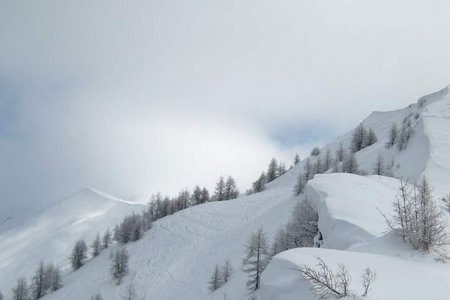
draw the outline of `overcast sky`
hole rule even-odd
[[[197,184],[212,188],[218,176],[231,174],[237,179],[240,189],[244,191],[266,166],[272,155],[291,164],[294,153],[299,152],[304,157],[313,145],[323,145],[352,128],[372,111],[397,109],[415,101],[422,95],[436,91],[450,83],[450,1],[357,0],[325,1],[248,1],[242,0],[210,1],[153,0],[139,1],[46,1],[0,0],[0,202],[4,211],[16,206],[37,208],[85,186],[91,186],[127,199],[142,199],[157,191],[174,195],[179,189]]]

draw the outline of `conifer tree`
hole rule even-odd
[[[225,200],[225,181],[223,176],[220,176],[219,180],[216,184],[215,192],[214,195],[214,199],[217,201],[221,201]]]
[[[224,194],[224,200],[228,200],[237,198],[239,194],[238,190],[236,186],[235,180],[230,176],[229,176],[226,181],[225,185]]]
[[[129,256],[127,251],[123,248],[120,249],[115,251],[112,256],[111,259],[111,271],[112,277],[116,280],[116,284],[120,285],[122,282],[123,277],[125,277],[128,273],[129,269],[128,268],[128,264]]]
[[[209,282],[209,290],[212,292],[216,290],[222,286],[222,281],[219,265],[216,264],[214,271]]]
[[[84,240],[78,240],[74,247],[70,258],[73,271],[74,270],[76,270],[82,267],[87,256],[86,251],[87,253],[87,248],[86,244]]]
[[[105,233],[102,239],[101,251],[102,250],[106,249],[110,246],[111,242],[111,233],[109,229],[110,228],[108,228]]]
[[[280,162],[278,166],[277,173],[277,177],[278,177],[286,173],[286,168],[285,164]]]
[[[346,173],[357,174],[359,166],[355,155],[353,151],[349,151],[345,157],[343,164],[343,171]]]
[[[374,167],[373,172],[376,175],[385,175],[385,166],[384,159],[381,153],[378,153],[377,158],[377,160]]]
[[[201,201],[202,203],[206,203],[206,202],[210,201],[210,197],[209,192],[206,188],[205,186],[202,190],[201,195]]]
[[[222,266],[221,275],[221,279],[222,277],[223,284],[227,283],[233,272],[233,268],[231,262],[229,258],[227,258],[224,265]]]
[[[354,130],[351,142],[351,151],[354,153],[360,151],[364,146],[364,141],[366,140],[367,136],[367,131],[363,125],[361,124]]]
[[[202,200],[202,191],[200,187],[201,186],[196,186],[193,191],[191,197],[191,205],[198,205],[203,203]]]
[[[276,159],[274,158],[273,157],[268,167],[267,173],[266,174],[266,178],[268,184],[270,182],[277,178],[278,163]]]
[[[300,158],[298,154],[296,154],[294,160],[294,165],[296,165],[300,162]]]
[[[307,177],[302,173],[300,173],[297,179],[297,182],[295,186],[294,193],[295,195],[299,195],[303,193],[306,185],[306,181],[305,177]]]
[[[385,148],[390,148],[396,144],[399,132],[398,128],[396,123],[393,123],[390,129],[389,134],[388,140],[385,145],[387,147]]]
[[[29,291],[26,279],[24,278],[20,278],[17,282],[15,287],[12,290],[12,300],[29,300]]]
[[[345,156],[345,152],[342,142],[339,145],[339,147],[336,152],[336,158],[337,162],[342,162],[344,160]]]
[[[363,144],[363,148],[370,146],[374,144],[378,141],[378,139],[376,135],[372,129],[370,128],[367,136],[366,139]]]
[[[101,242],[99,234],[97,233],[96,237],[94,239],[91,244],[91,253],[92,257],[95,257],[99,255],[101,250]]]
[[[252,233],[251,237],[250,237],[246,246],[247,254],[243,261],[244,271],[248,273],[249,279],[247,282],[247,286],[250,291],[256,291],[260,286],[260,282],[262,273],[268,264],[270,259],[269,249],[268,248],[266,235],[261,227],[256,233]]]
[[[45,268],[43,262],[41,261],[38,268],[35,273],[35,274],[32,279],[31,286],[31,294],[32,300],[36,300],[41,298],[45,295],[47,282],[46,284]]]
[[[262,192],[265,188],[266,177],[264,172],[263,172],[258,179],[254,182],[252,186],[253,188],[253,192],[255,193]]]

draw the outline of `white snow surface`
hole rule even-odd
[[[106,299],[122,299],[131,280],[135,285],[139,298],[148,300],[153,299],[223,299],[224,292],[230,299],[247,299],[248,295],[245,286],[246,276],[241,270],[241,264],[245,254],[245,245],[251,233],[262,226],[270,237],[276,230],[286,222],[297,199],[293,195],[293,185],[297,176],[296,170],[292,170],[270,184],[264,192],[228,201],[212,202],[192,207],[156,221],[142,239],[125,246],[130,255],[130,272],[123,284],[119,286],[114,284],[109,272],[110,254],[118,245],[105,251],[97,258],[89,262],[78,271],[70,274],[65,278],[64,288],[46,297],[45,299],[86,299],[98,292]],[[234,267],[234,273],[229,283],[212,295],[208,289],[208,282],[216,264],[223,264],[228,256]]]
[[[60,266],[64,269],[68,268],[69,258],[72,248],[78,239],[84,238],[88,245],[98,232],[102,234],[108,227],[112,228],[124,215],[130,214],[134,211],[141,211],[143,206],[124,201],[90,188],[86,188],[68,197],[45,209],[38,215],[22,225],[0,233],[0,288],[5,295],[9,295],[10,290],[18,278],[23,276],[29,278],[34,272],[41,260],[45,263],[53,263]]]
[[[110,254],[118,245],[113,246],[75,272],[65,272],[63,289],[45,297],[45,299],[88,299],[98,292],[106,299],[121,299],[132,280],[140,299],[173,300],[225,299],[242,300],[250,298],[245,286],[247,278],[240,268],[245,254],[245,244],[250,234],[262,226],[271,240],[277,230],[288,222],[292,209],[299,197],[293,197],[293,189],[305,160],[284,175],[267,185],[267,189],[263,192],[224,202],[212,202],[190,208],[157,221],[140,241],[125,246],[130,255],[130,272],[122,285],[115,285],[109,274]],[[378,276],[368,299],[447,299],[450,292],[450,265],[435,261],[436,255],[426,255],[414,250],[390,233],[379,210],[390,215],[392,202],[400,184],[400,180],[378,176],[362,176],[347,174],[324,174],[315,176],[307,185],[307,194],[319,214],[319,227],[324,239],[322,248],[294,249],[276,256],[263,274],[263,287],[258,295],[260,300],[280,300],[315,299],[308,285],[293,268],[306,264],[313,266],[319,256],[334,267],[338,263],[344,263],[353,277],[352,290],[361,293],[359,274],[367,265],[377,271]],[[371,128],[377,135],[379,142],[356,153],[361,170],[371,175],[378,153],[382,154],[386,161],[393,160],[395,176],[414,183],[425,174],[433,187],[436,200],[450,192],[450,97],[446,88],[438,92],[421,98],[420,103],[393,112],[374,112],[362,122],[366,128]],[[66,266],[71,247],[78,238],[83,237],[89,242],[96,233],[114,225],[125,215],[143,208],[88,189],[44,211],[40,215],[23,225],[0,233],[0,289],[7,295],[11,286],[19,276],[30,276],[40,259]],[[406,150],[399,152],[396,147],[387,150],[385,145],[390,127],[395,122],[400,127],[406,117],[412,121],[414,132]],[[216,264],[223,264],[228,256],[235,268],[231,281],[214,293],[208,291],[208,281]],[[321,149],[322,154],[328,148],[333,154],[341,142],[346,149],[350,143],[352,131]]]

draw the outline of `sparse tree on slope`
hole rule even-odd
[[[46,283],[45,268],[43,262],[40,262],[39,266],[35,273],[35,274],[32,279],[31,286],[31,294],[32,300],[36,300],[41,298],[45,295],[46,291],[47,281]]]
[[[237,198],[239,194],[238,190],[236,186],[235,180],[230,176],[229,176],[225,184],[225,191],[224,199],[227,200],[233,199]]]
[[[298,154],[296,154],[294,160],[294,165],[296,165],[300,162],[300,158]]]
[[[407,120],[403,122],[401,131],[400,132],[397,141],[397,145],[399,150],[401,151],[406,149],[409,141],[412,134],[412,130],[411,121],[409,120]]]
[[[264,172],[263,172],[258,179],[254,182],[252,188],[253,186],[253,192],[255,193],[262,192],[265,188],[266,177]]]
[[[294,191],[295,195],[299,195],[303,193],[306,185],[306,181],[305,177],[307,177],[302,173],[300,173],[297,179],[297,182]]]
[[[403,182],[400,189],[400,193],[396,198],[394,205],[394,210],[395,214],[393,219],[386,218],[388,225],[406,240],[410,242],[416,249],[427,251],[434,249],[445,258],[445,249],[442,248],[449,243],[448,235],[444,223],[441,218],[441,211],[434,201],[431,194],[431,187],[424,176],[420,183],[414,190],[414,195],[411,197],[411,192]]]
[[[193,191],[191,197],[191,205],[198,205],[203,203],[202,200],[202,191],[200,187],[201,186],[196,186]]]
[[[110,246],[111,242],[111,233],[109,229],[110,228],[108,228],[105,233],[102,239],[101,251],[102,250],[106,249]]]
[[[369,131],[366,138],[363,142],[363,148],[370,146],[374,144],[378,141],[378,139],[376,135],[372,129],[369,129]]]
[[[15,286],[12,291],[13,297],[12,295],[12,300],[29,300],[29,291],[27,283],[25,278],[19,278]]]
[[[288,236],[286,232],[283,228],[280,228],[277,232],[274,238],[272,245],[271,252],[271,256],[275,256],[277,254],[290,249],[289,244],[289,240]]]
[[[354,130],[351,142],[351,151],[354,153],[359,151],[363,148],[364,144],[365,139],[366,141],[367,135],[367,131],[363,125],[361,124]]]
[[[91,244],[91,253],[92,257],[95,257],[99,255],[101,250],[101,241],[98,232],[95,238]]]
[[[249,279],[247,282],[247,286],[250,291],[256,291],[260,286],[260,281],[262,273],[266,267],[269,261],[270,257],[267,243],[267,239],[265,233],[261,227],[257,232],[252,234],[246,246],[247,250],[247,256],[243,259],[244,271],[248,273]]]
[[[46,278],[45,282],[47,283],[47,288],[49,288],[52,292],[62,288],[62,281],[60,269],[57,265],[56,267],[51,264],[47,266],[46,271]]]
[[[228,282],[233,272],[233,268],[231,262],[229,258],[227,258],[224,265],[222,266],[221,275],[223,283],[224,284]]]
[[[399,133],[398,128],[396,123],[393,123],[392,127],[390,128],[388,140],[385,145],[387,147],[385,148],[390,148],[394,146],[397,142],[398,135]]]
[[[123,277],[125,277],[128,273],[128,264],[129,256],[127,251],[123,248],[120,249],[115,251],[112,256],[111,259],[111,273],[116,282],[119,286],[122,282]]]
[[[206,202],[210,201],[210,197],[209,192],[206,188],[205,186],[202,190],[201,197],[201,201],[202,203],[206,203]]]
[[[309,158],[306,161],[304,168],[304,177],[306,181],[312,180],[315,174],[313,168],[313,166]]]
[[[358,172],[359,166],[355,155],[354,152],[350,151],[349,151],[347,155],[345,157],[343,164],[343,171],[346,173],[357,174]]]
[[[323,159],[323,172],[325,172],[329,170],[332,166],[333,157],[332,156],[330,149],[327,148],[325,155]]]
[[[277,178],[278,163],[276,159],[274,158],[273,157],[268,167],[266,178],[267,182],[268,183],[272,181]]]
[[[277,177],[278,177],[286,173],[286,168],[285,164],[280,162],[277,170]]]
[[[76,270],[82,267],[87,256],[86,251],[87,253],[87,248],[86,244],[84,240],[79,240],[75,245],[72,252],[70,259],[73,271],[74,270]]]
[[[342,142],[339,145],[339,147],[336,152],[336,158],[337,162],[342,162],[344,160],[345,156],[345,152]]]
[[[418,240],[418,244],[419,248],[429,252],[434,247],[440,248],[449,243],[445,225],[442,220],[442,215],[440,210],[435,203],[431,193],[431,188],[426,178],[424,176],[418,186],[418,198],[419,210],[417,221],[418,225],[417,225],[419,233]]]
[[[124,300],[134,300],[138,299],[138,295],[136,291],[135,284],[134,286],[133,280],[131,280],[127,287],[126,291],[122,298]]]
[[[385,175],[385,166],[384,159],[381,153],[378,153],[377,158],[377,160],[374,167],[373,172],[376,175]]]
[[[222,286],[223,282],[220,270],[219,265],[216,264],[214,271],[209,282],[209,290],[212,292],[218,289]]]
[[[223,176],[221,176],[216,184],[214,196],[214,199],[217,201],[221,201],[225,200],[225,181]]]
[[[287,235],[289,242],[289,248],[304,247],[312,247],[314,244],[314,238],[318,232],[318,214],[311,205],[307,198],[305,198],[298,202],[293,211],[291,219],[287,226]]]

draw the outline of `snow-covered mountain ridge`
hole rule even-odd
[[[88,299],[98,292],[105,299],[121,299],[132,280],[140,299],[210,299],[244,300],[250,297],[245,285],[247,278],[241,267],[245,252],[245,244],[250,234],[262,226],[270,238],[288,222],[293,207],[299,199],[293,192],[298,177],[305,167],[306,159],[265,187],[265,191],[229,201],[208,203],[192,207],[157,221],[141,240],[124,246],[130,254],[130,271],[122,285],[116,285],[109,274],[110,254],[118,245],[104,251],[76,272],[68,272],[64,277],[64,287],[44,299]],[[359,275],[366,266],[374,267],[378,275],[369,299],[442,299],[450,293],[450,268],[413,249],[396,237],[386,233],[387,227],[378,209],[390,214],[391,205],[400,184],[399,180],[380,176],[365,176],[346,174],[319,174],[307,184],[307,193],[319,215],[319,228],[323,236],[322,248],[306,248],[290,250],[275,257],[264,273],[262,287],[258,294],[260,300],[315,299],[308,286],[292,268],[303,264],[314,265],[318,256],[332,264],[345,263],[353,278],[352,288],[359,292]],[[438,92],[421,98],[418,103],[397,111],[373,113],[361,123],[376,133],[378,142],[356,153],[361,171],[371,175],[379,153],[386,162],[392,161],[394,175],[414,183],[424,174],[429,178],[436,200],[450,192],[450,98],[446,88]],[[66,266],[68,254],[75,240],[82,236],[88,241],[98,232],[118,222],[123,215],[142,208],[120,200],[103,196],[91,190],[86,190],[76,197],[80,199],[72,208],[70,198],[45,211],[28,225],[0,235],[0,249],[9,249],[0,253],[0,289],[7,292],[17,278],[4,275],[13,272],[19,276],[28,276],[41,258],[46,262],[47,252],[34,250],[48,243],[53,244],[58,251],[53,252],[51,261]],[[400,125],[406,119],[412,123],[413,133],[405,150],[385,147],[392,123]],[[207,283],[215,264],[222,264],[228,256],[234,267],[234,272],[229,282],[213,293],[209,292]],[[347,149],[350,145],[352,131],[321,149],[322,155],[328,149],[334,154],[342,144]],[[411,276],[399,279],[395,270],[413,274],[426,274],[426,278]],[[318,157],[309,157],[313,162]],[[18,243],[21,247],[12,247]]]

